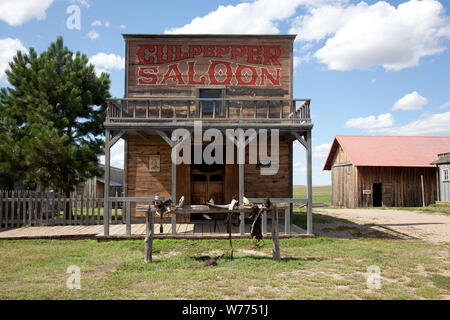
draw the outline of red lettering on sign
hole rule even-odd
[[[270,61],[271,60],[273,61],[273,65],[280,65],[278,58],[280,57],[281,53],[279,46],[264,46],[264,64],[267,65],[271,64]],[[275,50],[274,51],[274,54],[270,53],[271,49]]]
[[[180,45],[176,45],[175,48],[176,48],[175,53],[175,61],[178,61],[183,60],[188,58],[188,53],[186,52],[182,53],[182,46]]]
[[[252,66],[250,66],[238,64],[235,75],[237,80],[238,85],[256,85],[257,78],[258,76],[256,68]],[[248,81],[244,81],[242,73],[243,73],[245,69],[247,69],[251,71],[251,75],[247,75],[248,71],[244,72],[244,77],[249,78],[251,79]]]
[[[169,80],[169,79],[175,82],[179,85],[185,84],[180,71],[179,72],[178,64],[172,64],[171,66],[170,64],[168,70],[164,76],[164,77],[160,84],[162,85],[167,84],[167,80]],[[170,75],[173,71],[174,75]]]
[[[189,46],[189,58],[193,58],[201,54],[202,50],[202,47],[199,45],[193,45]]]
[[[210,66],[208,72],[210,80],[210,85],[228,85],[231,83],[232,73],[231,63],[222,61],[212,60],[210,64]],[[226,68],[225,76],[226,76],[225,80],[221,82],[218,81],[216,77],[216,73],[215,71],[217,66],[218,66],[223,64]],[[217,74],[221,75],[220,72]]]
[[[205,84],[206,78],[205,76],[201,76],[199,81],[196,81],[195,78],[195,61],[190,61],[192,62],[188,62],[188,84],[201,84],[201,85]]]
[[[232,52],[231,59],[236,59],[237,57],[241,57],[245,55],[246,53],[246,47],[241,45],[232,45]]]
[[[224,55],[227,55],[229,52],[229,46],[221,45],[217,45],[217,57],[220,58]]]
[[[261,46],[248,46],[248,63],[257,64],[261,64],[261,58],[259,55],[261,54],[261,50],[262,50]],[[257,56],[255,60],[254,57],[254,56]]]
[[[213,45],[205,45],[203,49],[204,53],[203,57],[215,57],[215,46]]]
[[[157,76],[159,67],[140,67],[138,72],[139,76],[144,77],[142,78],[138,78],[138,83],[142,85],[152,85],[157,84],[158,78]]]
[[[172,60],[173,53],[173,49],[172,45],[167,45],[167,58],[165,59],[163,58],[164,54],[164,50],[163,52],[164,46],[162,45],[157,45],[157,62],[158,64],[171,62]]]
[[[263,86],[265,85],[265,77],[274,85],[280,85],[280,70],[278,67],[276,70],[276,77],[275,79],[272,75],[266,68],[262,67],[261,68],[261,80],[260,85]]]
[[[151,64],[155,61],[154,60],[153,56],[150,56],[147,60],[146,55],[146,51],[148,50],[150,53],[155,51],[155,47],[152,45],[142,45],[139,50],[138,53],[138,57],[141,64]]]

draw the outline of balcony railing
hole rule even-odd
[[[209,98],[154,97],[150,98],[131,98],[109,99],[108,103],[106,123],[144,122],[190,122],[197,121],[219,122],[260,123],[307,124],[311,124],[310,113],[310,99],[267,98],[263,99],[241,98]]]

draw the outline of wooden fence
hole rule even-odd
[[[69,198],[62,194],[50,192],[45,193],[25,191],[0,191],[0,228],[7,228],[25,226],[41,226],[64,225],[98,225],[103,224],[103,219],[104,199],[73,194]],[[123,203],[116,200],[112,202],[110,223],[115,224],[120,224],[125,221],[125,212],[122,208]]]

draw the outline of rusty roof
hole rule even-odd
[[[334,140],[324,166],[323,170],[331,170],[336,152],[339,145],[340,145],[354,166],[371,166],[394,167],[434,167],[432,163],[436,158],[438,154],[446,153],[450,148],[450,136],[365,136],[343,135],[337,135]]]

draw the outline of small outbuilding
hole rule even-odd
[[[437,166],[438,174],[437,178],[438,190],[438,202],[443,203],[450,204],[450,152],[446,153],[438,155],[439,159],[430,164]]]
[[[80,183],[76,188],[76,195],[82,195],[88,197],[99,198],[103,198],[104,194],[105,179],[104,172],[105,167],[103,164],[99,164],[99,166],[103,171],[103,175],[96,176],[86,180],[84,183]],[[123,191],[124,169],[114,167],[110,166],[110,179],[109,183],[110,187],[110,194],[114,195],[123,196]]]
[[[438,186],[436,182],[437,172],[436,166],[431,163],[436,159],[436,155],[450,150],[450,137],[412,136],[355,136],[337,135],[334,140],[324,166],[324,170],[330,170],[332,182],[332,197],[331,201],[333,206],[343,206],[351,208],[360,207],[412,207],[432,204],[438,200],[437,195]]]

